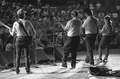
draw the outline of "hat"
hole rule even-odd
[[[26,12],[22,9],[20,9],[17,11],[17,15],[24,14]]]
[[[20,8],[17,12],[18,17],[24,17],[24,16],[26,12],[25,10],[21,9]]]

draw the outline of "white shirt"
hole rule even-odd
[[[112,26],[107,24],[103,24],[105,25],[101,28],[103,29],[99,31],[103,34],[101,35],[112,35],[113,33]]]
[[[94,20],[90,17],[92,16],[88,16],[86,20],[84,22],[81,27],[85,28],[85,34],[93,34],[97,33],[98,25],[97,26],[98,23],[96,18],[94,18]]]
[[[69,20],[66,25],[64,30],[68,31],[67,32],[67,36],[70,37],[81,35],[80,34],[81,21],[76,18],[72,18],[74,19]]]
[[[21,28],[18,22],[14,22],[12,30],[13,31],[9,33],[13,36],[15,33],[16,35],[17,36],[27,36],[27,35],[22,28],[22,26]],[[24,27],[29,35],[34,37],[35,35],[35,31],[31,22],[27,20],[22,19],[18,19],[21,21],[22,21],[22,22],[25,27]]]

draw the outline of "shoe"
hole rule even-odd
[[[67,68],[67,64],[62,64],[62,68],[63,67]]]
[[[76,65],[71,65],[71,68],[69,69],[75,69]]]
[[[83,65],[85,67],[93,67],[95,66],[89,63],[84,62]]]
[[[106,65],[107,61],[108,63],[107,59],[104,59],[103,62],[104,64],[102,65]]]
[[[70,69],[75,69],[75,67],[71,67]]]
[[[34,73],[30,70],[26,71],[27,74],[31,74]]]
[[[99,62],[99,66],[105,66],[107,63],[107,59],[103,60],[100,64]]]
[[[66,63],[64,66],[63,63],[61,67],[58,68],[61,69],[67,68],[67,67]]]
[[[32,74],[34,72],[31,71],[29,71],[25,73],[29,74]]]
[[[103,62],[107,63],[108,62],[107,59],[104,59]]]
[[[103,62],[102,59],[98,58],[95,65],[98,65]]]
[[[19,74],[20,70],[16,70],[15,73],[16,75]]]
[[[63,66],[59,67],[59,69],[66,69],[68,67],[64,67]]]

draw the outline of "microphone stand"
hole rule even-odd
[[[31,66],[35,68],[39,68],[37,65],[37,61],[38,63],[37,58],[37,54],[36,49],[37,51],[37,46],[36,42],[37,42],[35,37],[35,47],[34,51],[35,59],[35,65]],[[41,38],[43,34],[43,33],[42,31],[38,40],[38,43],[40,43]]]
[[[34,51],[31,52],[34,52],[35,58],[35,65],[31,66],[34,68],[39,68],[37,65],[38,61],[37,58],[37,54],[36,50],[37,50],[36,37],[34,43],[35,41],[35,47]],[[43,33],[42,33],[39,38],[39,42],[41,38]],[[37,23],[36,27],[39,25],[39,21],[37,21]]]
[[[53,57],[55,57],[55,30],[52,30],[53,34],[53,41],[51,42],[53,46]],[[53,59],[53,61],[51,65],[56,66],[57,66],[56,61],[55,63],[55,59]],[[55,23],[54,26],[55,28]],[[54,29],[54,28],[53,27],[53,29]]]
[[[55,44],[55,38],[54,40],[55,36],[54,35],[55,33],[53,29],[53,57],[55,57],[55,47],[56,49]],[[57,66],[57,65],[54,58],[53,60],[53,66]]]

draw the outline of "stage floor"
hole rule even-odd
[[[25,69],[26,68],[22,67],[20,69],[20,74],[17,75],[13,72],[15,71],[10,71],[10,69],[2,70],[0,73],[0,79],[120,79],[120,77],[108,76],[93,76],[88,72],[89,70],[89,68],[84,67],[83,64],[83,60],[84,60],[86,55],[86,51],[81,51],[79,52],[78,53],[77,60],[77,64],[75,69],[70,69],[70,63],[68,60],[67,65],[68,63],[68,68],[61,69],[58,67],[61,67],[61,62],[56,62],[56,64],[55,62],[56,66],[52,65],[54,63],[48,64],[41,64],[38,65],[37,64],[38,68],[31,67],[31,71],[34,73],[31,74],[26,74]],[[110,49],[110,53],[108,61],[109,62],[105,65],[108,67],[110,68],[108,69],[116,70],[120,70],[120,49]],[[98,55],[97,51],[94,51],[94,57],[95,59],[99,56]]]

